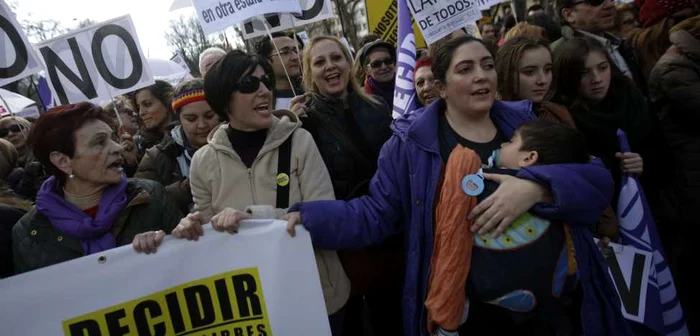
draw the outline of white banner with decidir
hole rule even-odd
[[[294,239],[287,234],[285,221],[254,220],[242,222],[238,235],[216,232],[208,225],[199,241],[176,240],[168,236],[154,255],[137,254],[130,245],[0,280],[0,335],[69,335],[73,336],[136,335],[205,335],[210,336],[331,335],[318,273],[309,234],[299,225]]]
[[[46,67],[48,81],[54,98],[58,100],[58,104],[77,103],[83,101],[92,101],[97,103],[154,84],[150,69],[142,51],[131,17],[127,15],[101,23],[40,43],[37,47]]]

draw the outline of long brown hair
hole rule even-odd
[[[670,30],[674,22],[674,18],[667,17],[647,28],[640,28],[634,29],[628,33],[626,37],[634,47],[645,79],[648,79],[651,71],[661,57],[672,44],[669,37]]]
[[[497,53],[495,61],[495,65],[498,76],[498,92],[502,100],[509,101],[520,100],[519,91],[520,61],[523,55],[527,51],[542,48],[546,49],[551,54],[547,45],[542,38],[537,40],[527,36],[517,36],[510,39],[500,47]],[[545,97],[546,101],[551,95],[553,85],[550,86],[550,90]]]
[[[353,59],[350,52],[339,39],[333,36],[323,35],[312,38],[308,46],[304,48],[303,57],[303,84],[306,91],[307,92],[313,93],[321,95],[313,79],[312,72],[311,58],[314,47],[320,42],[326,40],[332,41],[338,45],[347,61],[352,65]],[[349,84],[358,96],[369,103],[376,105],[381,105],[382,103],[364,92],[364,90],[350,70],[349,77]]]

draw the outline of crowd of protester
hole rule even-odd
[[[651,329],[623,318],[607,275],[594,270],[605,267],[592,237],[614,242],[618,240],[617,202],[624,173],[639,177],[655,218],[690,331],[699,328],[692,318],[698,317],[697,288],[693,285],[695,209],[700,208],[700,108],[700,18],[697,4],[687,0],[644,0],[618,5],[610,0],[557,0],[552,9],[533,5],[519,24],[510,12],[498,20],[480,22],[478,39],[459,31],[418,52],[414,81],[419,108],[393,120],[392,116],[396,71],[396,46],[372,34],[361,38],[354,54],[335,36],[312,36],[306,45],[297,35],[283,32],[260,39],[253,53],[207,48],[198,59],[202,78],[188,80],[174,87],[163,81],[116,98],[102,108],[86,102],[52,108],[33,122],[13,115],[0,118],[0,277],[15,275],[131,243],[137,252],[154,253],[166,235],[197,241],[204,225],[235,235],[242,220],[253,218],[286,219],[292,236],[296,225],[303,225],[311,234],[332,335],[656,335]],[[487,175],[483,196],[462,192],[463,171],[482,168]],[[616,130],[625,131],[632,151],[621,151]],[[513,241],[518,229],[526,233],[527,241]]]

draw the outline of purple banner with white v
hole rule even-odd
[[[398,26],[396,76],[394,98],[393,115],[394,119],[400,117],[407,113],[414,111],[417,107],[417,103],[414,82],[414,73],[416,62],[416,46],[414,33],[411,20],[411,15],[408,8],[407,0],[398,0]]]
[[[661,335],[674,336],[680,336],[689,335],[684,316],[676,291],[669,267],[666,261],[665,256],[652,214],[637,177],[633,175],[624,174],[621,181],[621,187],[617,209],[617,214],[620,226],[620,240],[623,245],[627,245],[652,253],[652,268],[649,273],[646,301],[639,304],[645,304],[644,315],[639,317],[642,323]],[[621,129],[617,131],[621,152],[630,152],[631,150],[625,134]]]

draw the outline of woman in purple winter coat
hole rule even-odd
[[[493,57],[481,41],[468,36],[450,40],[436,51],[433,67],[441,98],[430,106],[412,114],[412,120],[399,119],[392,125],[393,135],[383,148],[378,161],[378,170],[371,182],[369,195],[347,201],[321,201],[294,205],[287,216],[290,234],[294,235],[294,226],[302,223],[311,234],[315,247],[336,249],[353,248],[374,244],[397,232],[405,232],[406,269],[403,293],[403,326],[405,335],[428,335],[427,313],[425,308],[433,247],[434,209],[441,186],[441,176],[447,156],[459,144],[474,150],[484,163],[492,152],[510,139],[519,124],[537,118],[532,114],[530,101],[505,102],[495,101],[497,80]],[[621,314],[617,296],[606,274],[607,270],[602,257],[593,241],[590,228],[609,204],[613,193],[613,184],[610,173],[598,159],[586,164],[563,164],[534,166],[521,169],[516,176],[489,175],[485,178],[501,183],[496,191],[477,206],[469,216],[476,218],[471,230],[483,234],[494,231],[503,232],[515,218],[528,211],[547,219],[566,222],[571,226],[583,299],[581,316],[584,334],[589,335],[629,335],[629,328]],[[540,330],[512,317],[512,311],[472,299],[466,323],[452,334],[542,334]],[[501,278],[516,274],[515,270],[501,270]],[[481,266],[472,260],[471,272],[479,271]],[[467,296],[471,284],[467,280]]]

